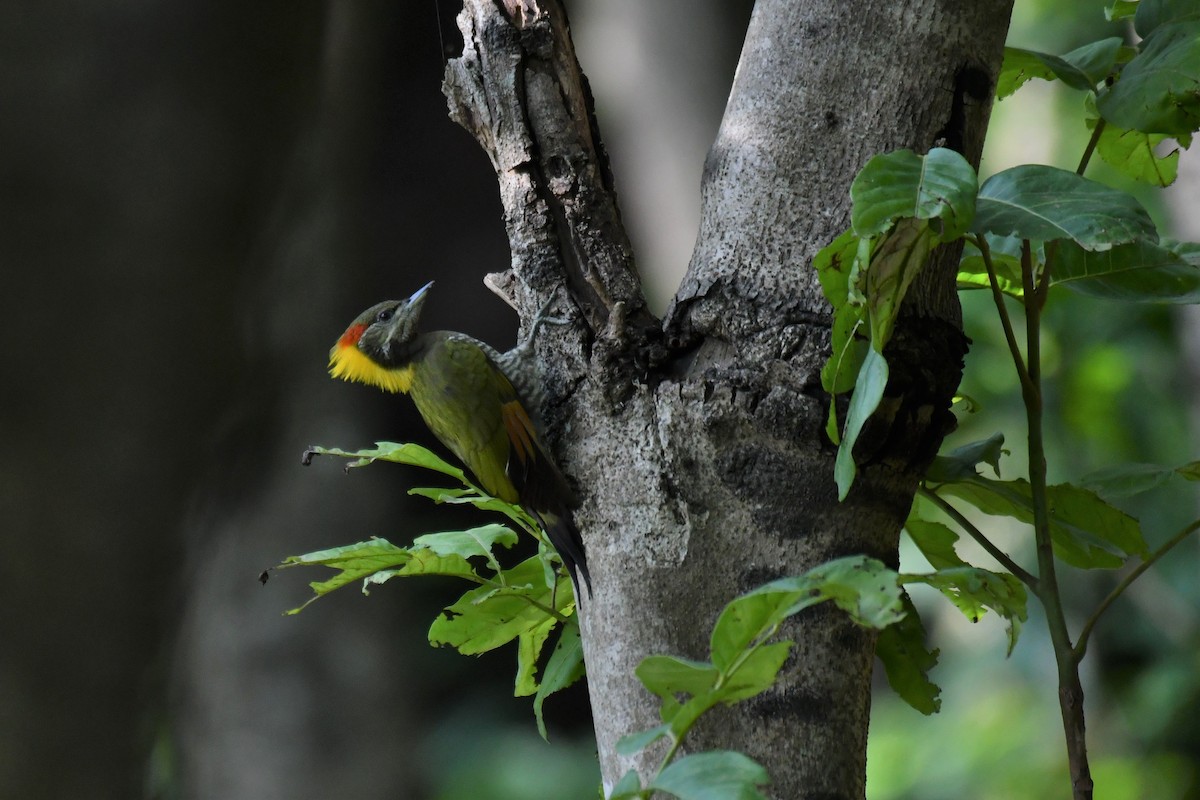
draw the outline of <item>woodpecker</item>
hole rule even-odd
[[[488,345],[462,333],[447,331],[418,333],[418,322],[432,281],[405,300],[380,302],[359,315],[331,349],[329,365],[331,377],[375,386],[387,392],[409,394],[428,428],[470,471],[485,491],[506,502],[518,504],[537,520],[569,572],[578,596],[579,575],[591,594],[591,583],[581,538],[571,513],[579,502],[541,440],[535,404],[540,398],[536,380],[530,380],[528,367],[522,363],[526,345],[502,354]]]

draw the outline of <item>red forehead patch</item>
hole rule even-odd
[[[338,343],[340,347],[351,347],[355,346],[367,328],[366,324],[356,324],[347,329],[340,339]]]

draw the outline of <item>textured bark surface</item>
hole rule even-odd
[[[832,478],[833,449],[821,434],[827,405],[818,377],[828,346],[828,311],[810,266],[813,253],[849,225],[849,181],[870,155],[899,147],[955,146],[977,163],[1011,4],[1002,0],[926,0],[916,3],[763,0],[757,4],[721,129],[705,166],[701,231],[686,278],[661,324],[644,306],[583,79],[572,53],[564,17],[555,3],[512,0],[502,5],[470,1],[460,18],[465,53],[448,66],[446,88],[453,116],[478,138],[496,168],[513,257],[513,272],[489,278],[528,317],[563,283],[579,313],[575,325],[546,333],[540,349],[551,408],[545,409],[561,463],[585,498],[579,517],[597,590],[581,614],[602,771],[609,786],[631,767],[650,775],[661,752],[621,758],[614,750],[620,736],[657,725],[657,704],[633,676],[640,659],[655,652],[706,659],[709,632],[721,607],[738,593],[842,555],[864,552],[895,565],[897,537],[921,470],[949,428],[948,408],[965,350],[952,278],[953,252],[940,255],[918,286],[888,355],[894,379],[856,454],[863,469],[847,502],[838,504]],[[686,749],[742,749],[769,768],[774,797],[863,797],[873,637],[828,608],[800,616],[787,634],[797,642],[782,680],[770,693],[703,719]]]

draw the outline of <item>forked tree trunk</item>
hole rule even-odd
[[[460,18],[465,54],[449,64],[446,89],[453,115],[476,136],[496,166],[513,255],[513,272],[490,277],[528,315],[564,282],[580,312],[573,327],[546,332],[540,352],[548,386],[549,419],[560,460],[585,499],[579,517],[597,590],[581,616],[601,764],[606,787],[632,767],[651,775],[661,751],[625,758],[614,750],[620,736],[658,725],[658,705],[633,676],[640,658],[657,652],[706,659],[712,623],[727,600],[771,579],[800,572],[840,555],[866,553],[895,565],[898,534],[922,470],[953,422],[948,410],[965,350],[953,280],[957,252],[940,253],[918,281],[888,354],[893,383],[856,453],[863,470],[846,502],[838,504],[832,477],[833,449],[822,433],[828,401],[820,389],[819,370],[827,354],[830,318],[810,264],[814,252],[849,225],[848,184],[870,155],[898,148],[955,147],[977,164],[1011,8],[1010,0],[760,0],[755,9],[722,125],[704,170],[702,227],[687,275],[664,321],[645,310],[583,79],[572,51],[564,14],[552,0],[470,0]],[[862,798],[874,638],[831,609],[818,608],[800,616],[786,634],[797,643],[782,680],[771,692],[703,719],[686,748],[743,750],[770,769],[774,798]]]

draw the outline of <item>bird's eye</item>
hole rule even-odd
[[[383,309],[376,314],[376,323],[387,323],[394,317],[394,309]]]

